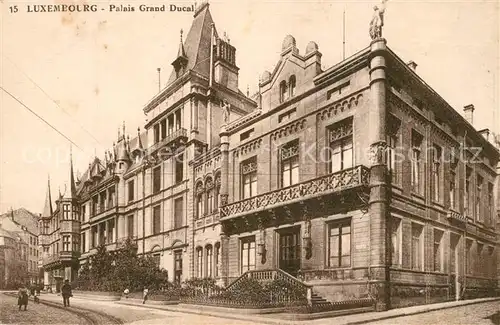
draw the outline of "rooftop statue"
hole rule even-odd
[[[370,29],[369,31],[371,39],[374,40],[382,37],[382,28],[384,24],[384,20],[385,4],[388,0],[382,0],[381,4],[378,6],[374,6],[374,12],[373,17],[370,23]]]
[[[223,111],[223,119],[226,124],[229,122],[230,108],[230,104],[226,101],[224,99],[222,107]]]

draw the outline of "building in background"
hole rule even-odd
[[[48,186],[46,206],[40,219],[45,285],[57,288],[63,279],[74,279],[78,268],[103,244],[110,250],[118,249],[125,238],[133,238],[140,254],[152,254],[160,268],[167,269],[170,279],[177,282],[190,278],[216,278],[220,284],[229,285],[250,273],[261,279],[278,274],[299,286],[312,284],[314,293],[332,302],[367,297],[375,299],[378,311],[394,307],[494,294],[499,287],[500,255],[498,244],[500,151],[472,124],[473,104],[465,107],[466,120],[418,76],[415,62],[405,63],[388,47],[380,32],[374,29],[372,42],[363,50],[326,70],[322,69],[320,47],[312,40],[301,54],[292,35],[285,36],[275,68],[262,74],[258,93],[251,97],[239,90],[235,48],[228,39],[219,36],[206,2],[196,9],[192,25],[184,40],[181,32],[178,51],[168,83],[143,109],[149,121],[131,139],[124,128],[103,159],[95,157],[81,177],[74,179],[72,164],[65,192],[59,195],[54,212]]]
[[[28,269],[28,245],[18,233],[8,231],[2,228],[0,223],[0,289],[18,289],[19,285],[24,284],[24,286],[29,278]]]
[[[39,264],[40,252],[38,238],[39,231],[38,226],[38,215],[29,211],[24,208],[18,208],[20,209],[13,210],[0,216],[0,223],[3,229],[8,230],[9,232],[17,234],[28,246],[26,248],[26,252],[21,252],[20,255],[27,257],[27,269],[29,282],[34,284],[40,282],[40,273]]]

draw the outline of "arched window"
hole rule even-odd
[[[220,244],[221,243],[217,242],[214,247],[214,277],[219,277],[219,267],[220,249]]]
[[[152,248],[151,253],[151,257],[152,257],[154,261],[156,266],[159,268],[160,266],[160,257],[161,259],[160,252],[160,246],[156,245],[156,246]]]
[[[216,174],[215,182],[215,186],[214,205],[214,209],[215,211],[218,210],[219,206],[219,198],[221,183],[221,177],[220,172],[217,176]]]
[[[282,102],[288,99],[288,88],[285,80],[280,83],[280,102]]]
[[[196,277],[198,278],[202,278],[203,276],[203,251],[202,247],[198,247],[196,250],[197,254],[197,268]]]
[[[206,187],[207,191],[206,200],[206,213],[209,214],[213,212],[214,208],[214,184],[212,180],[212,178],[207,178],[206,181]]]
[[[291,97],[295,96],[296,88],[296,79],[295,75],[292,75],[289,80],[289,87],[290,97]]]
[[[206,251],[206,277],[207,277],[211,278],[213,275],[213,249],[212,245],[207,245],[205,249]]]
[[[196,190],[196,216],[197,218],[201,218],[203,215],[204,211],[203,206],[204,206],[203,197],[203,185],[201,182],[197,185]]]

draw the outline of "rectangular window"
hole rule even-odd
[[[181,197],[174,200],[174,228],[176,229],[181,227],[184,225],[183,220],[184,220],[183,215],[183,198]]]
[[[459,241],[459,236],[458,236],[454,234],[450,234],[450,272],[453,274],[457,274],[457,265],[456,263],[458,255],[458,251],[457,249]]]
[[[175,158],[175,182],[178,183],[182,182],[184,178],[183,170],[184,166],[184,157],[182,153]]]
[[[83,253],[87,252],[86,251],[86,234],[87,233],[83,232],[81,234],[81,250],[79,250]]]
[[[134,236],[134,215],[129,215],[127,218],[127,229],[128,237],[131,238]]]
[[[215,265],[214,275],[216,278],[219,277],[219,264],[220,248],[220,244],[218,243],[215,244],[214,255],[214,267]]]
[[[72,238],[72,250],[76,252],[80,251],[79,250],[80,244],[80,239],[78,235],[73,235]]]
[[[174,279],[175,283],[180,284],[182,277],[182,263],[183,265],[182,258],[182,250],[178,250],[174,251]]]
[[[482,191],[483,181],[483,177],[479,175],[477,175],[477,188],[476,192],[475,209],[475,214],[476,220],[480,221],[480,222],[484,221],[481,212],[482,212],[481,205]]]
[[[488,210],[487,212],[488,224],[490,224],[490,226],[494,219],[494,193],[493,195],[494,190],[494,186],[492,183],[488,183]]]
[[[434,268],[433,266],[434,271],[439,272],[444,272],[443,256],[442,241],[444,233],[443,231],[436,229],[434,229],[434,239],[433,254],[434,254],[433,258]]]
[[[176,125],[175,129],[177,130],[181,128],[182,126],[181,111],[180,109],[175,112],[175,127]]]
[[[329,241],[328,251],[329,257],[328,262],[328,266],[333,268],[342,267],[349,267],[351,264],[351,220],[350,219],[339,222],[332,223],[328,225],[328,243]]]
[[[156,167],[153,170],[153,194],[160,192],[161,188],[161,165]]]
[[[349,168],[353,166],[353,122],[351,118],[348,119],[335,124],[329,131],[330,155],[330,163],[329,170],[331,174],[341,170]]]
[[[413,223],[411,227],[412,236],[411,249],[412,269],[417,270],[423,270],[423,226],[419,224]]]
[[[154,143],[158,143],[160,140],[160,124],[156,124],[155,126],[154,124]]]
[[[471,182],[472,168],[468,167],[466,167],[466,182],[465,186],[464,205],[464,212],[467,217],[472,217],[472,213],[470,204],[471,188]]]
[[[457,176],[456,172],[457,166],[457,162],[455,161],[453,162],[452,162],[450,166],[449,187],[449,191],[450,209],[457,210],[456,199],[456,180]]]
[[[242,141],[249,138],[253,135],[254,131],[253,127],[252,129],[251,129],[240,134],[240,141]]]
[[[135,188],[134,180],[132,180],[128,182],[128,202],[130,202],[134,201],[134,186]]]
[[[278,122],[281,123],[285,121],[291,120],[295,117],[296,113],[296,109],[294,108],[278,116]]]
[[[81,219],[82,221],[86,221],[86,206],[84,203],[81,207]]]
[[[390,113],[387,121],[388,133],[386,138],[387,146],[386,156],[387,164],[390,174],[393,183],[398,183],[399,179],[398,171],[399,172],[396,160],[396,153],[398,145],[400,125],[401,125],[401,121]]]
[[[440,198],[441,176],[441,168],[442,150],[440,146],[434,145],[432,152],[432,178],[431,183],[432,193],[432,197],[434,201],[439,202]]]
[[[240,257],[241,261],[241,273],[243,273],[250,270],[254,270],[256,265],[256,250],[255,235],[250,237],[240,239],[241,255]]]
[[[213,269],[213,250],[212,246],[207,246],[206,249],[206,277],[211,278],[212,278],[213,274],[212,275]]]
[[[421,180],[422,170],[422,164],[421,157],[422,147],[421,149],[423,139],[422,135],[418,134],[414,129],[412,132],[412,146],[411,169],[411,181],[412,189],[415,193],[420,194],[422,193],[422,188],[423,188]]]
[[[161,257],[159,253],[155,253],[157,254],[153,254],[153,259],[156,266],[157,267],[159,268],[160,266],[160,261]]]
[[[91,231],[91,248],[95,248],[97,245],[98,233],[97,226],[92,226]]]
[[[472,263],[471,254],[472,240],[468,239],[466,241],[466,274],[471,276],[473,267]]]
[[[69,220],[70,218],[70,205],[68,204],[64,204],[63,207],[63,220]]]
[[[164,119],[160,122],[161,128],[161,138],[162,140],[166,138],[167,134],[167,124],[166,119]]]
[[[157,234],[160,233],[161,229],[161,209],[160,205],[153,207],[153,234]]]
[[[107,243],[111,243],[114,242],[115,225],[115,221],[114,219],[110,219],[107,223],[107,233],[106,240],[107,238]]]
[[[203,249],[200,247],[198,247],[197,250],[197,278],[203,278]]]
[[[400,218],[392,217],[391,221],[393,222],[391,226],[392,230],[392,265],[395,267],[402,267],[402,222]]]
[[[172,114],[171,113],[168,117],[168,135],[172,134],[174,130],[174,115]]]
[[[299,141],[294,141],[287,144],[281,148],[281,182],[282,187],[287,187],[295,184],[299,182]]]
[[[108,208],[113,208],[115,205],[115,187],[110,187],[108,190],[109,195],[108,196]]]
[[[255,157],[250,159],[249,159],[241,164],[242,186],[242,199],[253,197],[257,194],[257,162]]]
[[[475,269],[477,270],[477,274],[484,276],[485,266],[483,256],[483,252],[484,244],[480,243],[477,243],[477,256],[476,265]]]
[[[62,250],[66,252],[66,251],[70,251],[70,236],[68,235],[64,235],[66,236],[62,236]]]

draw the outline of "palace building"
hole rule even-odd
[[[311,40],[304,52],[299,51],[293,36],[286,36],[273,72],[263,72],[257,94],[250,97],[239,90],[235,47],[219,36],[206,2],[196,9],[191,27],[184,40],[183,33],[167,86],[143,108],[149,120],[131,139],[124,130],[102,160],[96,157],[82,176],[75,180],[72,166],[66,191],[59,195],[53,211],[49,185],[46,206],[40,220],[46,286],[57,288],[63,279],[74,279],[78,269],[101,243],[111,250],[119,248],[125,238],[134,238],[140,254],[150,254],[156,258],[158,266],[167,270],[172,281],[209,277],[228,287],[246,275],[262,280],[279,274],[294,282],[311,285],[314,293],[331,302],[371,297],[376,301],[377,310],[494,294],[500,288],[500,204],[500,151],[489,139],[487,133],[476,130],[472,124],[473,105],[465,106],[467,120],[463,117],[417,75],[415,62],[405,63],[387,45],[382,35],[374,35],[366,48],[328,69],[322,70],[320,47]]]

